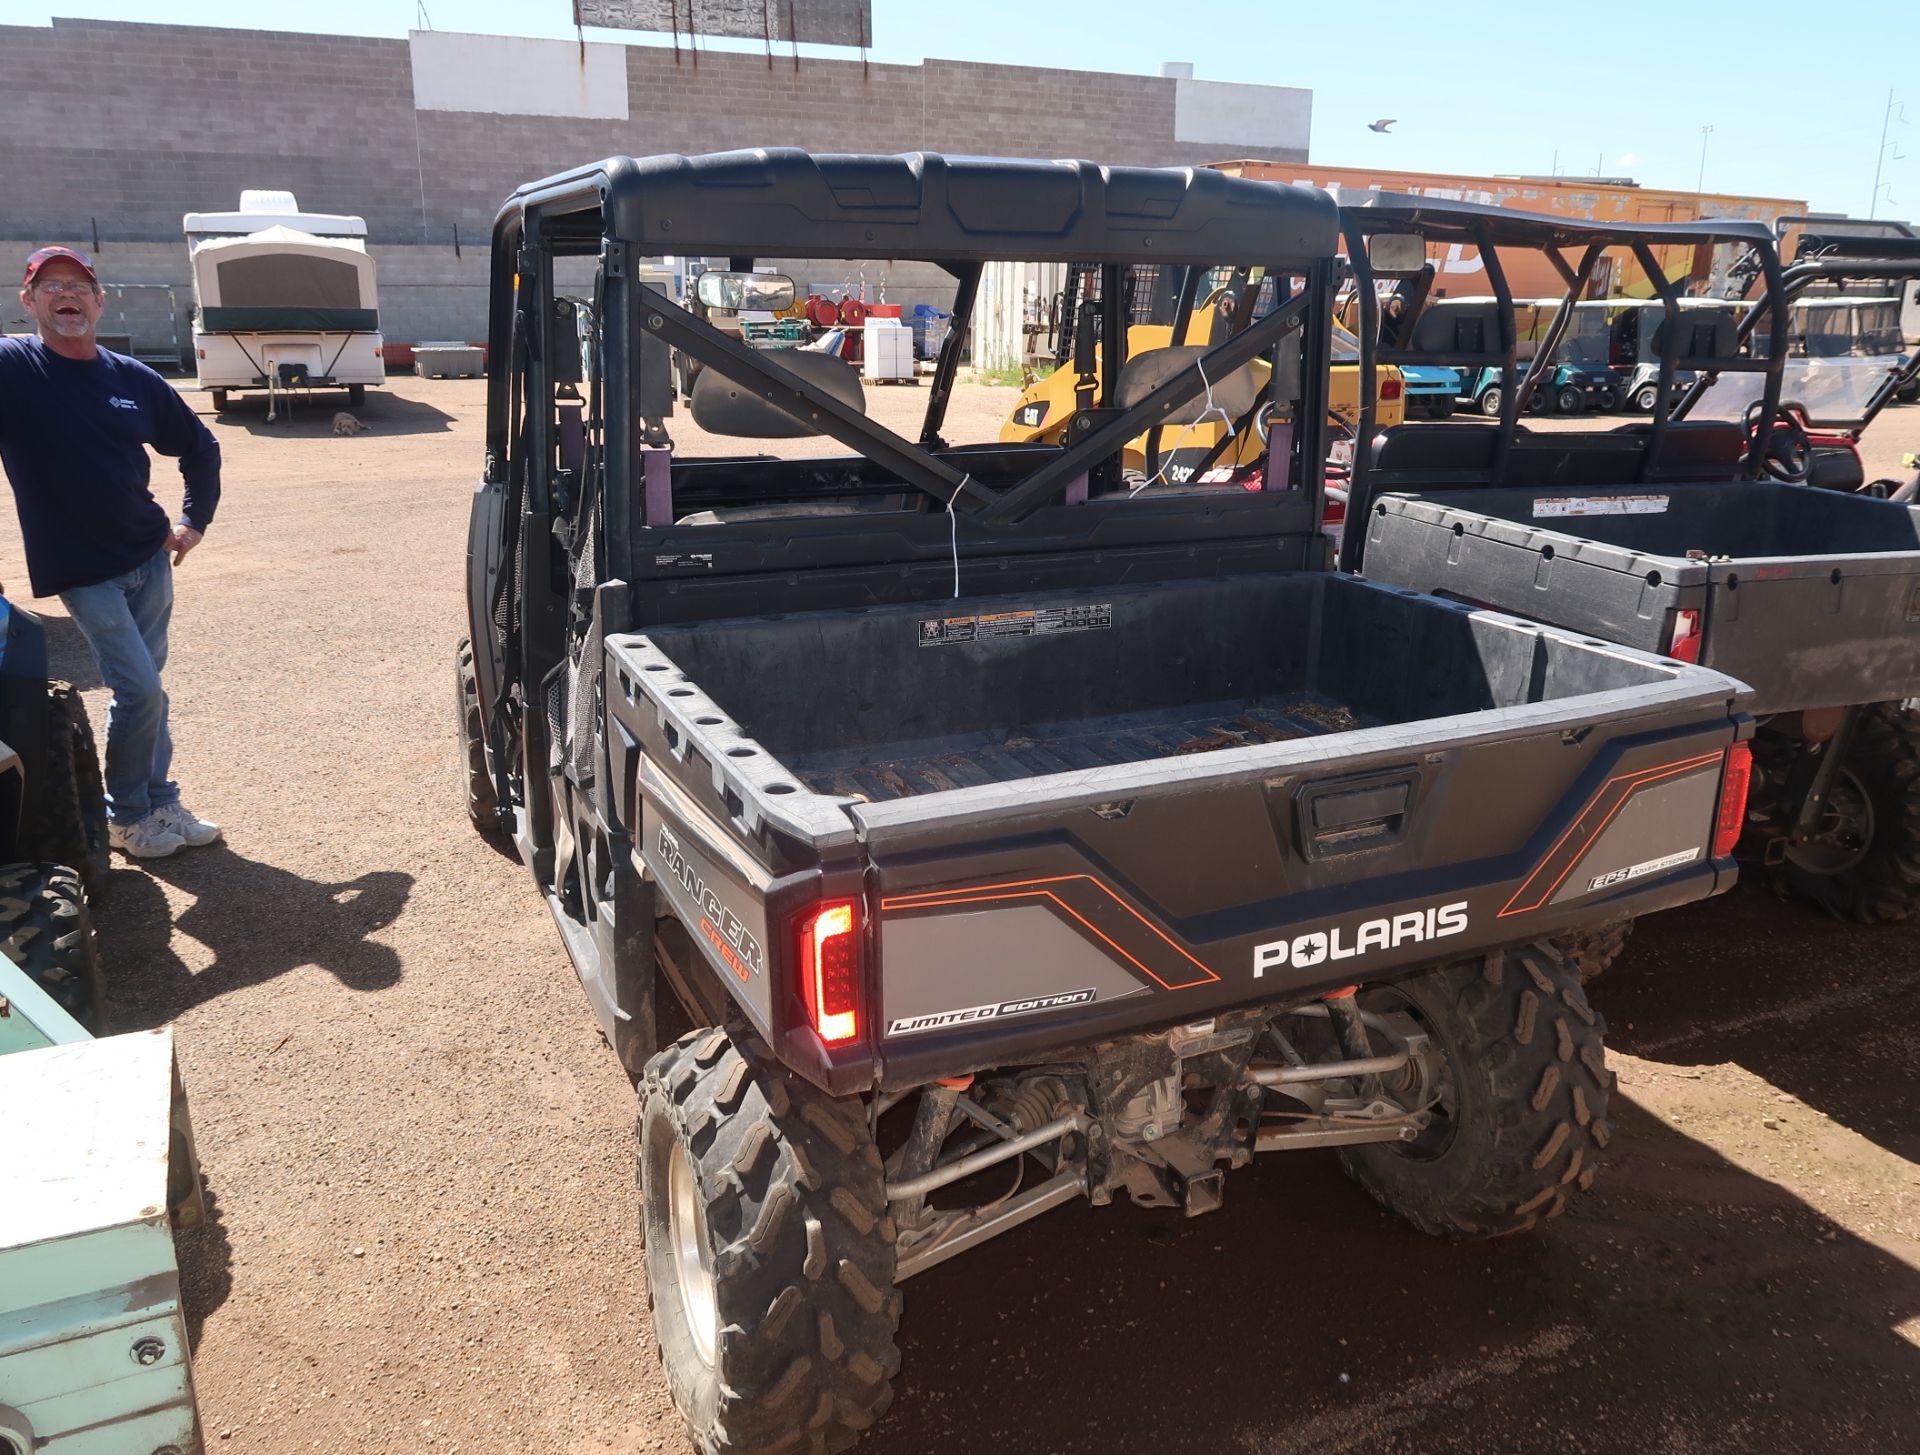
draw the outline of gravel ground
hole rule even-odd
[[[226,454],[227,497],[210,538],[179,573],[171,686],[180,775],[193,806],[226,825],[228,843],[115,875],[100,927],[120,1028],[174,1025],[217,1219],[181,1239],[209,1447],[233,1450],[631,1452],[685,1448],[649,1343],[631,1157],[632,1093],[594,1027],[542,904],[521,870],[469,832],[459,806],[449,679],[452,643],[463,630],[462,569],[468,497],[479,463],[483,390],[477,383],[396,378],[361,411],[368,434],[336,438],[327,407],[269,426],[255,404],[214,422]],[[1593,1196],[1544,1236],[1467,1247],[1418,1238],[1344,1181],[1329,1153],[1272,1160],[1231,1180],[1221,1214],[1194,1223],[1124,1208],[1069,1207],[910,1284],[896,1406],[862,1449],[884,1452],[1206,1449],[1241,1451],[1912,1451],[1920,1388],[1920,967],[1914,930],[1842,928],[1746,886],[1731,896],[1647,922],[1595,996],[1612,1023],[1623,1092],[1612,1165]],[[47,604],[60,668],[81,682],[102,725],[106,697],[56,602]],[[1892,410],[1870,441],[1874,475],[1920,444],[1920,408]],[[956,403],[954,437],[980,437],[1007,408],[1012,391],[969,386]],[[899,428],[918,411],[923,390],[875,390],[874,413]],[[7,581],[24,584],[10,520],[0,550]]]

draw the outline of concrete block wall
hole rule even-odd
[[[0,243],[99,245],[103,269],[125,281],[189,282],[179,220],[186,211],[232,209],[243,187],[292,189],[306,210],[363,215],[381,271],[383,324],[393,340],[477,337],[484,332],[488,232],[501,201],[519,183],[605,156],[787,144],[823,151],[934,151],[1050,157],[1069,156],[1132,164],[1188,164],[1251,152],[1303,163],[1305,148],[1177,141],[1175,79],[935,60],[919,65],[865,65],[855,61],[707,52],[624,46],[630,116],[624,121],[416,109],[410,41],[56,19],[50,27],[0,26],[0,133],[17,139],[6,160]],[[892,303],[943,302],[940,288],[902,275],[887,295]],[[816,263],[788,268],[801,283],[838,283],[832,268]]]

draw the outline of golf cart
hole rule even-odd
[[[1651,415],[1657,402],[1668,310],[1662,300],[1616,298],[1579,303],[1572,346],[1587,338],[1605,340],[1599,361],[1610,365],[1616,377],[1618,394],[1634,412]],[[1675,300],[1679,315],[1680,338],[1675,360],[1682,366],[1692,359],[1723,357],[1735,351],[1732,339],[1746,305],[1705,297],[1681,297]],[[1691,368],[1678,367],[1672,380],[1676,390],[1684,390],[1697,376]]]
[[[1902,706],[1920,687],[1920,507],[1808,487],[1814,456],[1807,430],[1826,418],[1807,385],[1841,372],[1807,359],[1789,399],[1785,319],[1796,287],[1835,265],[1828,259],[1783,272],[1766,228],[1728,221],[1641,225],[1589,223],[1456,202],[1381,194],[1342,211],[1352,253],[1365,271],[1368,245],[1386,236],[1539,250],[1557,265],[1577,299],[1605,249],[1629,246],[1645,265],[1659,242],[1748,244],[1765,287],[1723,355],[1689,359],[1701,378],[1669,415],[1667,407],[1685,339],[1677,287],[1659,282],[1668,319],[1652,421],[1603,432],[1531,434],[1519,427],[1511,404],[1498,424],[1474,430],[1387,429],[1354,468],[1353,513],[1367,524],[1344,535],[1344,563],[1370,578],[1485,603],[1602,638],[1717,667],[1754,688],[1753,786],[1738,853],[1788,887],[1848,919],[1904,920],[1920,909],[1920,718]],[[1738,346],[1764,318],[1768,346],[1741,352]],[[1400,363],[1401,353],[1374,348],[1362,333],[1370,360]]]
[[[1540,355],[1540,342],[1552,325],[1558,301],[1513,304],[1515,340],[1514,363],[1458,369],[1459,399],[1483,415],[1499,416],[1510,393],[1525,399],[1528,412],[1573,415],[1590,410],[1607,412],[1617,404],[1614,379],[1604,365],[1576,358],[1555,359],[1539,366],[1539,383],[1529,383]],[[1404,352],[1434,358],[1487,353],[1497,333],[1502,304],[1496,297],[1435,298],[1401,321],[1401,336],[1412,340]],[[1431,363],[1411,366],[1417,369],[1443,367]]]
[[[1363,1189],[1425,1231],[1479,1238],[1535,1227],[1587,1187],[1609,1135],[1603,1025],[1549,939],[1607,917],[1693,901],[1730,883],[1744,761],[1742,692],[1721,673],[1334,572],[1320,528],[1338,222],[1327,195],[1194,169],[775,150],[610,160],[525,186],[495,224],[485,463],[469,525],[468,623],[456,680],[471,819],[522,859],[555,920],[594,1013],[636,1086],[647,1283],[668,1388],[700,1452],[846,1447],[890,1402],[904,1281],[1066,1202],[1120,1197],[1194,1216],[1221,1206],[1225,1171],[1272,1151],[1332,1145]],[[1208,341],[1126,353],[1123,315],[1109,313],[1062,444],[949,441],[946,407],[987,263],[1095,263],[1112,298],[1134,264],[1265,270],[1275,306]],[[954,277],[953,325],[913,438],[879,426],[842,360],[748,349],[633,277],[633,259],[668,248],[717,256],[932,261]],[[1138,487],[1122,475],[1129,441],[1224,414],[1230,439],[1267,413],[1259,458]],[[595,260],[586,366],[552,307],[557,259]],[[702,360],[685,425],[673,417],[670,350]],[[657,1028],[676,1016],[698,1028],[662,1046]]]

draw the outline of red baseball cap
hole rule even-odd
[[[23,286],[30,286],[41,269],[51,262],[60,259],[65,259],[75,264],[86,273],[87,277],[97,285],[98,277],[92,262],[84,253],[62,246],[49,246],[35,251],[26,261]]]

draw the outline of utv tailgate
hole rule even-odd
[[[608,638],[615,767],[643,863],[749,1016],[769,1035],[784,1036],[795,996],[781,981],[793,916],[827,896],[859,895],[869,917],[866,1034],[890,1084],[904,1084],[1131,1028],[1175,1022],[1547,934],[1571,924],[1685,903],[1732,882],[1732,861],[1711,857],[1722,767],[1744,725],[1738,684],[1711,672],[1349,577],[1274,575],[724,621]]]
[[[1513,489],[1394,492],[1377,498],[1368,524],[1365,569],[1369,578],[1484,604],[1650,651],[1667,652],[1690,611],[1701,632],[1698,661],[1753,686],[1756,714],[1904,699],[1920,693],[1920,508],[1800,485],[1746,481],[1574,490]]]

